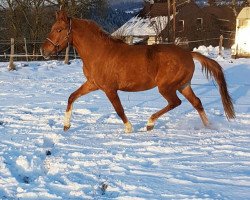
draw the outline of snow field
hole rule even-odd
[[[0,195],[0,199],[8,200],[25,199],[39,199],[43,200],[64,199],[131,199],[135,200],[150,199],[250,199],[250,94],[249,89],[250,65],[248,59],[231,60],[226,53],[225,58],[216,56],[215,48],[202,48],[198,51],[208,51],[207,55],[216,59],[224,68],[230,92],[234,100],[237,118],[229,123],[225,118],[218,90],[211,81],[207,81],[201,72],[200,64],[196,63],[196,69],[192,84],[193,89],[202,102],[211,123],[211,128],[204,128],[197,113],[188,102],[179,95],[183,101],[181,106],[168,113],[157,121],[155,129],[151,132],[146,132],[145,125],[150,115],[166,105],[165,100],[158,94],[157,89],[136,93],[119,93],[126,112],[133,125],[134,130],[133,134],[125,134],[123,125],[105,96],[101,91],[94,92],[81,98],[75,103],[71,123],[71,129],[67,132],[63,132],[63,118],[68,96],[82,84],[85,79],[82,74],[82,63],[78,60],[72,61],[70,65],[65,65],[58,61],[18,63],[18,71],[8,72],[6,68],[8,63],[0,63]]]

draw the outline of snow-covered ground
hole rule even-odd
[[[134,133],[125,135],[123,125],[105,96],[101,91],[95,92],[81,98],[75,103],[71,129],[67,132],[63,132],[63,118],[68,96],[81,85],[85,79],[82,74],[82,63],[78,60],[72,61],[70,65],[65,65],[58,61],[34,62],[17,62],[18,70],[9,72],[7,68],[8,63],[0,63],[0,199],[7,200],[25,199],[29,200],[78,199],[117,199],[121,200],[164,199],[250,199],[250,59],[231,60],[225,53],[226,58],[218,57],[209,50],[208,54],[216,59],[224,68],[230,92],[234,100],[237,118],[229,123],[225,118],[218,90],[211,81],[207,81],[201,72],[200,64],[196,62],[196,69],[192,84],[195,91],[202,101],[212,124],[210,128],[204,128],[197,113],[183,97],[179,95],[183,101],[182,105],[160,118],[152,132],[145,132],[145,124],[150,115],[167,104],[165,100],[158,94],[157,89],[136,93],[119,92],[127,114],[134,127]]]

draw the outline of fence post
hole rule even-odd
[[[36,49],[35,50],[36,47],[34,42],[33,44],[33,55],[32,60],[36,59],[35,58],[35,57],[36,51],[35,53]]]
[[[223,41],[223,35],[220,36],[219,47],[219,55],[222,55],[222,51]]]
[[[77,58],[76,55],[76,49],[74,48],[73,47],[74,53],[75,60]]]
[[[25,51],[26,61],[28,61],[28,57],[27,44],[26,38],[24,38],[24,47]]]
[[[68,45],[66,49],[65,55],[64,64],[69,64],[69,50],[70,46]]]
[[[10,55],[9,66],[8,67],[9,71],[13,70],[17,70],[16,69],[14,62],[14,38],[11,38],[11,51]]]

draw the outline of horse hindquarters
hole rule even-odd
[[[153,57],[156,64],[157,61],[157,68],[156,66],[157,71],[155,71],[155,78],[160,94],[168,101],[168,105],[159,111],[153,114],[149,119],[147,125],[147,130],[152,130],[154,126],[156,120],[164,114],[177,107],[181,105],[181,101],[177,95],[175,91],[186,88],[190,83],[194,70],[194,64],[191,54],[177,47],[173,47],[173,50],[171,47],[171,51],[164,51],[158,52]]]

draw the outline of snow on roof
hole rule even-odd
[[[120,35],[125,36],[150,36],[157,35],[166,27],[168,20],[169,19],[165,16],[160,16],[152,18],[141,18],[137,16],[132,18],[112,34],[112,36]]]
[[[250,19],[250,7],[246,7],[242,9],[237,17],[237,19]]]

